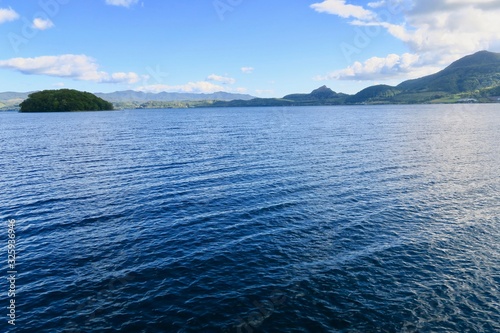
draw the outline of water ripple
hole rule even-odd
[[[18,332],[397,332],[500,332],[500,232],[500,180],[500,117],[494,105],[468,106],[380,106],[304,108],[163,110],[56,114],[0,113],[0,139],[4,148],[0,160],[2,189],[0,219],[17,219],[18,253]]]

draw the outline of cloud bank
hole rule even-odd
[[[199,81],[197,82],[190,82],[186,84],[180,85],[170,85],[162,84],[142,86],[135,90],[140,91],[151,93],[170,92],[195,93],[211,93],[223,91],[227,89],[220,85],[205,81]]]
[[[237,82],[235,79],[229,77],[212,74],[207,77],[205,81],[189,82],[185,84],[177,85],[158,84],[141,86],[135,90],[152,93],[169,92],[192,93],[204,93],[206,94],[218,92],[245,93],[247,89],[230,86]]]
[[[347,4],[344,0],[327,0],[311,5],[311,8],[320,13],[327,13],[346,19],[347,23],[359,29],[368,29],[384,31],[388,33],[405,44],[410,52],[401,55],[389,54],[385,58],[374,57],[367,60],[363,63],[357,62],[344,69],[317,78],[325,79],[372,80],[398,77],[407,78],[429,74],[459,58],[478,51],[500,46],[500,0],[494,0],[384,0],[368,3],[367,7]],[[361,49],[354,41],[345,41],[353,46],[352,50]],[[376,36],[371,39],[372,44],[376,42]]]
[[[143,85],[134,90],[154,93],[165,92],[207,93],[222,92],[244,93],[247,89],[231,86],[237,82],[234,78],[213,74],[209,75],[204,81],[190,82],[180,85],[168,85],[164,84],[144,85],[151,77],[147,75],[142,75],[132,72],[120,72],[110,73],[99,70],[99,66],[96,60],[86,55],[81,55],[68,54],[56,56],[44,56],[32,58],[14,58],[6,60],[0,60],[0,69],[10,69],[28,75],[42,75],[61,78],[66,78],[83,81],[92,81],[98,83],[127,84],[136,84],[142,81]]]
[[[33,58],[14,58],[6,60],[0,60],[0,68],[9,69],[17,71],[29,75],[42,75],[86,81],[92,81],[100,83],[126,83],[131,84],[139,82],[142,78],[137,74],[132,72],[124,73],[126,72],[108,73],[100,70],[96,60],[85,55],[79,55],[67,54],[56,56],[44,56]]]
[[[326,0],[321,3],[312,4],[311,7],[318,12],[323,13],[333,14],[339,16],[343,18],[349,18],[351,17],[359,19],[372,19],[376,16],[369,10],[367,10],[360,6],[348,4],[347,5],[345,0]]]

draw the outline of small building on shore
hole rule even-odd
[[[459,100],[458,99],[457,103],[474,103],[478,102],[478,100],[473,98],[464,98]]]

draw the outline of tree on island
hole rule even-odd
[[[113,110],[113,105],[110,103],[88,92],[81,92],[76,90],[66,89],[62,89],[58,90],[46,90],[30,94],[28,98],[20,104],[20,112],[53,112],[76,111],[96,111]]]

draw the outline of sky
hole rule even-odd
[[[397,84],[407,79],[420,77],[440,70],[461,57],[482,50],[500,52],[500,0],[196,0],[0,0],[0,91],[28,92],[37,90],[67,88],[96,92],[111,92],[130,89],[147,92],[176,92],[209,93],[220,91],[248,94],[261,97],[281,97],[290,93],[307,93],[325,84],[336,92],[355,93],[373,84]]]

